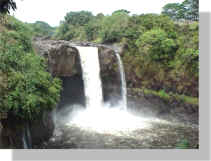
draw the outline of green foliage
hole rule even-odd
[[[145,28],[147,29],[145,30],[150,30],[154,28],[160,28],[166,31],[167,32],[173,32],[174,30],[174,23],[169,17],[164,15],[150,14],[143,14],[139,16],[138,15],[138,20],[137,20],[139,24]]]
[[[46,64],[45,59],[35,54],[32,49],[31,42],[31,38],[29,35],[25,35],[24,40],[23,38],[24,34],[22,30],[27,28],[21,22],[17,21],[13,21],[6,25],[9,30],[5,30],[4,32],[0,32],[0,92],[0,112],[7,112],[11,113],[16,116],[23,119],[33,119],[39,116],[43,112],[47,110],[54,108],[58,101],[60,96],[61,84],[60,80],[51,76],[50,73],[46,72],[47,67]]]
[[[28,52],[32,51],[31,36],[32,32],[29,27],[25,25],[20,21],[11,16],[8,17],[8,21],[5,25],[5,26],[9,31],[4,34],[7,34],[8,39],[10,38],[18,41],[18,43],[22,44],[25,51]]]
[[[96,19],[94,19],[88,23],[85,27],[85,32],[87,36],[87,40],[89,41],[93,41],[93,40],[97,39],[99,32],[99,31],[101,27],[98,22],[100,20]]]
[[[121,10],[114,11],[112,14],[112,15],[117,14],[129,14],[131,12],[124,9],[119,9]]]
[[[128,26],[129,18],[128,11],[124,10],[118,10],[111,15],[113,16],[105,16],[102,14],[98,14],[97,16],[93,16],[90,12],[85,11],[77,12],[70,12],[65,16],[65,20],[60,26],[55,35],[56,39],[75,40],[82,40],[95,41],[99,41],[105,43],[109,43],[119,41],[124,37],[130,36],[129,25]]]
[[[129,26],[128,27],[129,17],[126,12],[115,12],[112,16],[108,16],[104,18],[101,24],[101,29],[99,33],[100,38],[101,38],[103,43],[111,43],[120,41],[122,37],[127,37],[126,32]]]
[[[186,12],[183,14],[185,14],[185,18],[189,20],[198,21],[199,19],[199,0],[186,0],[181,4],[186,8]]]
[[[29,26],[32,31],[34,36],[51,36],[49,37],[53,36],[54,32],[55,32],[55,28],[51,27],[50,25],[45,22],[41,21],[36,21],[35,23],[31,23],[27,24],[28,28]]]
[[[88,38],[90,40],[92,39],[93,35],[92,36],[93,26],[86,24],[93,24],[89,22],[91,22],[94,16],[93,16],[91,12],[85,11],[82,11],[78,12],[71,12],[67,13],[65,17],[65,21],[61,22],[61,24],[58,29],[57,29],[55,34],[54,37],[58,39],[71,40],[83,40]]]
[[[189,142],[185,139],[181,141],[176,145],[177,150],[178,149],[185,149],[189,148]]]
[[[187,20],[198,21],[199,17],[199,0],[185,0],[184,2],[180,3],[170,3],[164,6],[163,9],[162,14],[166,15],[170,17],[175,20]]]
[[[175,54],[177,49],[175,41],[173,39],[169,39],[168,36],[165,31],[164,31],[160,29],[154,29],[146,32],[142,35],[140,37],[137,41],[136,44],[139,48],[141,53],[148,57],[153,61],[155,61],[163,63],[164,65],[168,64],[168,62],[174,58]]]
[[[82,26],[86,24],[91,20],[93,16],[91,12],[87,11],[81,11],[79,12],[70,12],[66,14],[65,18],[65,22],[72,25],[82,25]]]
[[[143,91],[146,96],[149,95],[157,96],[158,97],[167,102],[173,102],[175,101],[186,104],[198,106],[199,104],[199,99],[196,97],[192,97],[184,95],[175,94],[171,93],[167,93],[165,90],[161,90],[157,91],[144,88],[142,89],[134,89],[135,92]]]
[[[145,24],[145,30],[141,33],[139,37],[135,42],[137,47],[134,46],[134,40],[130,39],[126,41],[127,49],[124,54],[123,59],[125,67],[127,82],[130,87],[141,87],[156,90],[160,90],[165,89],[165,91],[170,92],[196,97],[198,96],[198,72],[199,67],[198,60],[199,56],[198,35],[198,24],[199,23],[195,22],[190,24],[183,23],[179,24],[175,23],[172,28],[167,31],[166,29],[161,27],[157,28],[156,26],[149,30],[146,30],[147,26]],[[135,22],[141,23],[137,16]],[[173,37],[170,31],[171,29],[174,33]]]
[[[163,14],[168,16],[175,20],[182,19],[186,18],[185,17],[184,14],[185,10],[184,5],[182,5],[179,3],[170,3],[166,5],[163,7],[163,12],[162,12]]]
[[[56,30],[54,36],[52,37],[55,37],[59,39],[71,40],[73,38],[72,33],[70,37],[71,38],[66,39],[68,38],[65,38],[69,29],[67,28],[69,28],[67,23],[62,23]]]

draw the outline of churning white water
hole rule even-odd
[[[104,105],[103,108],[95,108],[97,109],[91,108],[83,110],[82,109],[74,112],[69,119],[67,124],[66,125],[71,127],[72,126],[76,126],[88,131],[94,131],[100,133],[108,133],[116,135],[121,135],[127,133],[133,132],[135,130],[139,129],[143,129],[151,126],[152,119],[141,117],[135,116],[131,114],[127,111],[123,110],[122,111],[118,104],[114,107],[110,107],[109,105]]]
[[[100,69],[98,53],[98,48],[94,47],[77,47],[77,48],[79,52],[81,63],[82,68],[84,85],[84,89],[86,100],[86,108],[98,108],[102,107],[103,101],[102,87],[101,82],[100,73]]]
[[[121,60],[120,56],[118,52],[115,52],[116,58],[117,56],[119,70],[121,79],[121,95],[122,99],[121,101],[122,107],[122,109],[126,110],[127,108],[127,89],[125,75],[124,71],[124,67]]]

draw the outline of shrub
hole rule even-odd
[[[177,46],[174,40],[169,38],[168,37],[167,33],[161,29],[154,29],[146,32],[142,35],[140,37],[137,41],[136,43],[139,48],[141,53],[142,53],[146,56],[153,61],[159,62],[164,64],[165,65],[169,63],[169,61],[173,60],[174,57],[177,49]]]

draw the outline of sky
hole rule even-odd
[[[67,12],[74,11],[79,11],[83,10],[90,11],[95,15],[99,13],[102,13],[106,15],[110,14],[114,11],[121,9],[125,9],[131,12],[131,14],[154,13],[161,13],[163,6],[168,3],[182,2],[185,0],[14,0],[17,4],[17,10],[11,14],[15,16],[15,17],[24,22],[32,23],[36,21],[44,21],[53,26],[58,26],[61,20],[63,20]]]

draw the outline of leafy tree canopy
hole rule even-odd
[[[88,23],[92,18],[93,16],[91,12],[87,11],[80,11],[78,12],[70,12],[66,14],[65,19],[65,23],[67,23],[73,25],[84,25]]]
[[[169,16],[170,17],[175,20],[184,18],[184,14],[185,8],[183,7],[184,6],[178,3],[170,3],[168,4],[163,7],[163,11],[162,13]]]
[[[131,12],[124,9],[122,9],[120,10],[115,11],[111,14],[113,15],[114,14],[129,14]]]
[[[174,57],[177,49],[175,41],[172,39],[168,38],[168,36],[166,32],[160,29],[154,29],[144,33],[137,41],[136,43],[139,48],[140,48],[140,52],[144,54],[149,57],[152,61],[156,61],[164,64],[165,66],[171,59],[172,61]]]
[[[37,21],[34,23],[29,23],[26,25],[30,27],[32,31],[35,36],[52,36],[54,34],[55,30],[55,28],[50,26],[48,23],[41,21]]]
[[[183,19],[187,20],[198,21],[199,17],[199,0],[185,0],[184,2],[180,3],[170,3],[164,6],[163,9],[162,13],[170,17],[175,20],[179,20]]]

